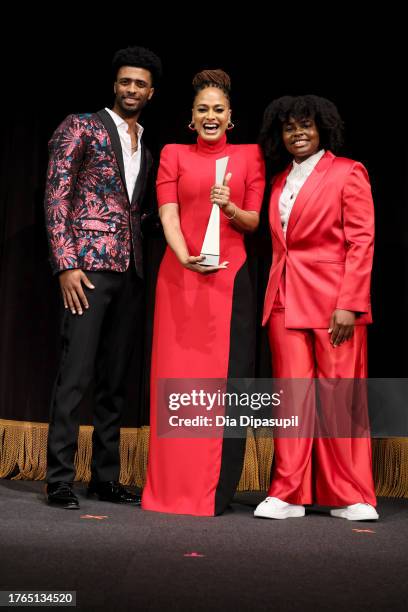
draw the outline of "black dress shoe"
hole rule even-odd
[[[74,493],[72,489],[72,484],[65,482],[57,482],[53,483],[47,483],[47,498],[48,504],[57,506],[61,507],[65,509],[79,509],[79,503],[78,499]]]
[[[115,503],[124,503],[137,505],[141,505],[141,496],[133,493],[124,488],[122,485],[115,481],[99,482],[91,482],[88,487],[88,496],[95,495],[102,501],[107,501]]]

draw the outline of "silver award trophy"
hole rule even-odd
[[[201,251],[201,255],[205,257],[205,259],[199,263],[202,265],[209,266],[218,266],[220,262],[220,209],[218,205],[213,204],[206,232]],[[229,157],[227,156],[216,160],[216,172],[215,183],[221,185],[223,184]]]

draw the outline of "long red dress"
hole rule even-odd
[[[229,261],[228,268],[209,275],[204,275],[185,269],[178,261],[172,250],[168,246],[159,271],[156,292],[151,376],[151,426],[147,480],[142,499],[143,509],[170,513],[211,516],[222,513],[233,496],[241,474],[245,440],[226,438],[186,438],[168,439],[157,435],[157,380],[167,378],[235,378],[254,375],[251,369],[255,330],[251,309],[253,302],[243,235],[220,213],[220,261]],[[224,136],[219,142],[209,144],[199,137],[195,145],[166,145],[162,151],[157,182],[158,204],[178,203],[182,230],[190,255],[200,254],[211,210],[210,189],[215,182],[215,160],[229,156],[226,173],[231,172],[231,201],[246,211],[260,211],[264,187],[264,165],[259,148],[255,145],[229,145]]]

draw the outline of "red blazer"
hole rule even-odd
[[[374,240],[374,211],[370,185],[366,169],[361,163],[346,158],[336,157],[330,152],[326,152],[315,167],[298,194],[290,216],[285,240],[282,229],[279,211],[279,201],[290,167],[275,177],[272,188],[269,213],[273,252],[273,259],[264,303],[263,325],[267,324],[285,267],[285,327],[290,328],[328,328],[331,314],[336,308],[350,310],[360,313],[355,324],[366,324],[371,322],[370,287]]]

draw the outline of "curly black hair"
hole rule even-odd
[[[152,78],[152,85],[157,87],[162,75],[162,63],[159,57],[149,49],[138,46],[134,46],[118,50],[115,54],[112,61],[113,80],[116,80],[119,69],[124,66],[131,66],[145,69],[151,72]]]
[[[343,143],[343,122],[335,105],[328,99],[314,95],[293,96],[284,96],[274,100],[268,105],[265,111],[258,141],[264,153],[265,158],[269,165],[277,171],[283,168],[291,161],[292,157],[286,149],[283,143],[282,132],[282,124],[291,117],[298,120],[311,117],[315,121],[319,134],[321,147],[330,150],[334,153],[338,153]]]

